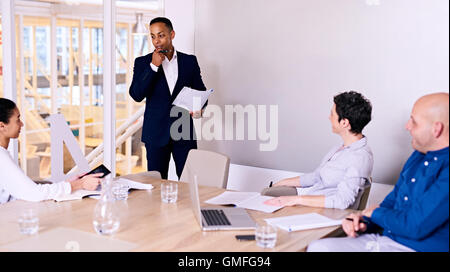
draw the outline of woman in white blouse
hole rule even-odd
[[[265,204],[277,206],[288,206],[299,205],[319,207],[345,209],[351,207],[356,203],[358,195],[363,189],[372,172],[373,166],[373,154],[362,131],[365,126],[370,122],[372,109],[371,102],[359,93],[352,91],[341,93],[335,96],[329,118],[333,132],[341,137],[342,141],[339,145],[335,146],[326,154],[318,168],[313,172],[299,176],[282,180],[276,183],[272,187],[264,189],[262,195],[279,196],[266,201]]]
[[[29,201],[40,201],[54,198],[58,196],[68,194],[80,189],[91,190],[95,190],[100,183],[102,173],[90,175],[80,178],[81,176],[76,176],[65,181],[57,183],[39,185],[32,181],[13,160],[7,150],[10,140],[18,137],[23,124],[20,119],[20,113],[14,102],[8,99],[0,98],[0,205],[14,199],[19,199]]]

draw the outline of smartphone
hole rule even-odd
[[[112,172],[108,169],[102,164],[84,175],[79,178],[81,178],[87,175],[99,173],[103,173],[103,175],[99,177],[101,178],[103,178]]]
[[[235,238],[240,241],[251,241],[255,240],[255,235],[236,235]]]

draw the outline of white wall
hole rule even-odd
[[[332,97],[340,91],[355,90],[362,92],[373,103],[373,120],[364,131],[373,150],[375,162],[373,176],[375,182],[394,184],[402,166],[412,151],[409,134],[403,129],[414,101],[426,93],[449,90],[449,2],[445,0],[286,0],[271,1],[251,0],[195,0],[195,53],[198,57],[204,81],[208,88],[214,88],[216,92],[210,100],[210,104],[216,104],[222,107],[227,104],[279,105],[279,143],[276,151],[266,152],[259,151],[259,141],[201,141],[198,146],[230,155],[231,163],[301,172],[312,171],[329,148],[340,141],[339,136],[333,135],[327,118],[332,105]],[[182,33],[180,26],[185,27],[189,33],[185,40],[189,41],[191,35],[191,0],[187,7],[181,4],[184,0],[168,0],[166,4],[166,16],[179,17],[185,22],[175,24],[178,39]]]
[[[195,28],[195,15],[194,17],[195,9],[195,0],[164,0],[164,16],[170,19],[173,25],[176,34],[173,42],[176,49],[185,53],[194,54],[194,44],[195,40],[194,36]]]
[[[176,34],[173,43],[176,49],[185,53],[194,54],[195,44],[195,0],[164,0],[164,16],[170,19],[173,25]],[[179,180],[176,174],[176,170],[173,158],[171,158],[169,166],[168,180]]]

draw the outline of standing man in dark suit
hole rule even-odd
[[[175,162],[177,175],[180,178],[189,150],[197,148],[197,143],[194,137],[194,130],[192,117],[201,118],[202,111],[189,113],[183,109],[177,107],[174,117],[172,103],[184,86],[205,91],[206,89],[201,77],[200,67],[195,56],[177,52],[172,44],[175,34],[171,21],[163,17],[157,17],[150,22],[150,35],[155,48],[154,52],[144,56],[136,58],[134,66],[134,73],[132,83],[129,91],[130,95],[135,101],[139,102],[146,98],[146,107],[143,126],[142,140],[145,144],[147,152],[148,171],[159,171],[163,179],[167,179],[170,157],[172,153]],[[170,133],[176,131],[171,128],[173,123],[180,117],[185,120],[189,120],[189,124],[183,124],[176,132],[180,129],[189,129],[189,137],[179,139]],[[186,114],[189,118],[183,118],[182,114]]]

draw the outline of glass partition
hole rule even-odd
[[[33,180],[47,179],[51,176],[50,161],[50,126],[48,116],[53,113],[63,114],[86,157],[103,142],[103,109],[104,105],[103,88],[103,9],[101,5],[86,4],[72,5],[65,3],[50,3],[46,1],[22,1],[18,4],[25,5],[16,10],[17,62],[17,100],[24,124],[19,141],[19,159],[21,167]],[[136,103],[129,97],[128,90],[131,83],[134,61],[136,57],[148,54],[151,43],[147,36],[136,36],[131,33],[136,18],[135,13],[143,11],[117,7],[116,28],[116,115],[115,120],[117,129],[146,103]],[[142,157],[141,129],[116,146],[116,174],[120,175],[147,170],[141,155]],[[73,159],[65,147],[64,152],[64,173],[70,171],[74,166]],[[27,2],[41,2],[42,9],[49,12],[32,15],[34,7],[26,8]],[[1,23],[0,25],[0,96],[3,96],[2,67],[2,57]],[[146,24],[161,11],[156,10],[144,11]]]

